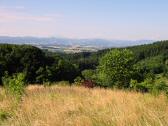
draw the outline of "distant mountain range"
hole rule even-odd
[[[124,47],[128,46],[137,45],[146,44],[154,42],[153,40],[138,40],[134,41],[130,40],[114,40],[96,39],[76,39],[58,38],[53,38],[55,37],[47,38],[29,37],[16,37],[0,36],[0,43],[18,44],[28,44],[36,46],[56,46],[54,45],[63,46],[90,46],[98,48],[103,48],[120,47]]]

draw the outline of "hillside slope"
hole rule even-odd
[[[168,125],[168,103],[166,97],[162,95],[157,97],[155,97],[149,94],[144,94],[132,92],[123,91],[107,89],[101,89],[97,88],[92,90],[81,87],[65,87],[57,86],[49,87],[45,88],[41,86],[29,86],[26,92],[27,95],[23,97],[22,101],[18,108],[14,107],[10,118],[1,124],[3,125],[24,126],[86,126],[141,126],[164,126]],[[12,101],[3,96],[2,92],[0,92],[1,99],[0,102],[0,110],[2,110],[10,113],[11,111]]]

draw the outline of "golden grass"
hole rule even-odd
[[[13,110],[15,114],[3,124],[3,125],[20,126],[168,126],[168,102],[165,96],[161,95],[157,97],[152,96],[149,94],[144,94],[132,92],[123,91],[106,89],[87,89],[82,87],[54,86],[45,88],[41,86],[29,86],[26,91],[26,93],[17,109]],[[11,104],[8,100],[10,99],[1,99],[0,102],[2,108],[8,110],[5,106],[9,106]]]

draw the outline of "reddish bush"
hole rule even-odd
[[[82,85],[85,87],[90,88],[94,88],[95,87],[95,83],[91,80],[84,80],[86,81],[82,82]]]

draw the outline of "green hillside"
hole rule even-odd
[[[92,53],[88,52],[73,54],[55,53],[40,49],[32,46],[26,45],[18,45],[0,44],[0,72],[1,84],[3,84],[2,79],[3,76],[11,76],[18,73],[23,73],[25,76],[26,83],[37,84],[49,83],[51,84],[55,82],[62,81],[69,81],[71,84],[75,82],[79,83],[83,80],[91,80],[98,86],[112,87],[116,85],[115,83],[120,83],[120,88],[129,88],[131,84],[131,80],[135,80],[139,84],[151,78],[154,79],[156,75],[160,74],[164,77],[168,76],[167,75],[168,45],[168,41],[162,41],[151,44],[142,45],[124,48],[117,48],[107,49]],[[145,88],[148,92],[152,86]],[[105,66],[106,62],[110,62],[109,65]],[[108,57],[103,60],[106,60],[102,62],[103,57]],[[103,82],[108,79],[110,81]],[[111,71],[115,72],[112,75]],[[106,72],[111,69],[109,73]],[[122,84],[121,82],[122,78],[123,80]],[[128,50],[126,52],[123,50]],[[122,62],[120,63],[121,58]],[[112,70],[116,69],[116,71]],[[105,75],[109,74],[109,76]],[[114,78],[112,77],[117,76]]]

